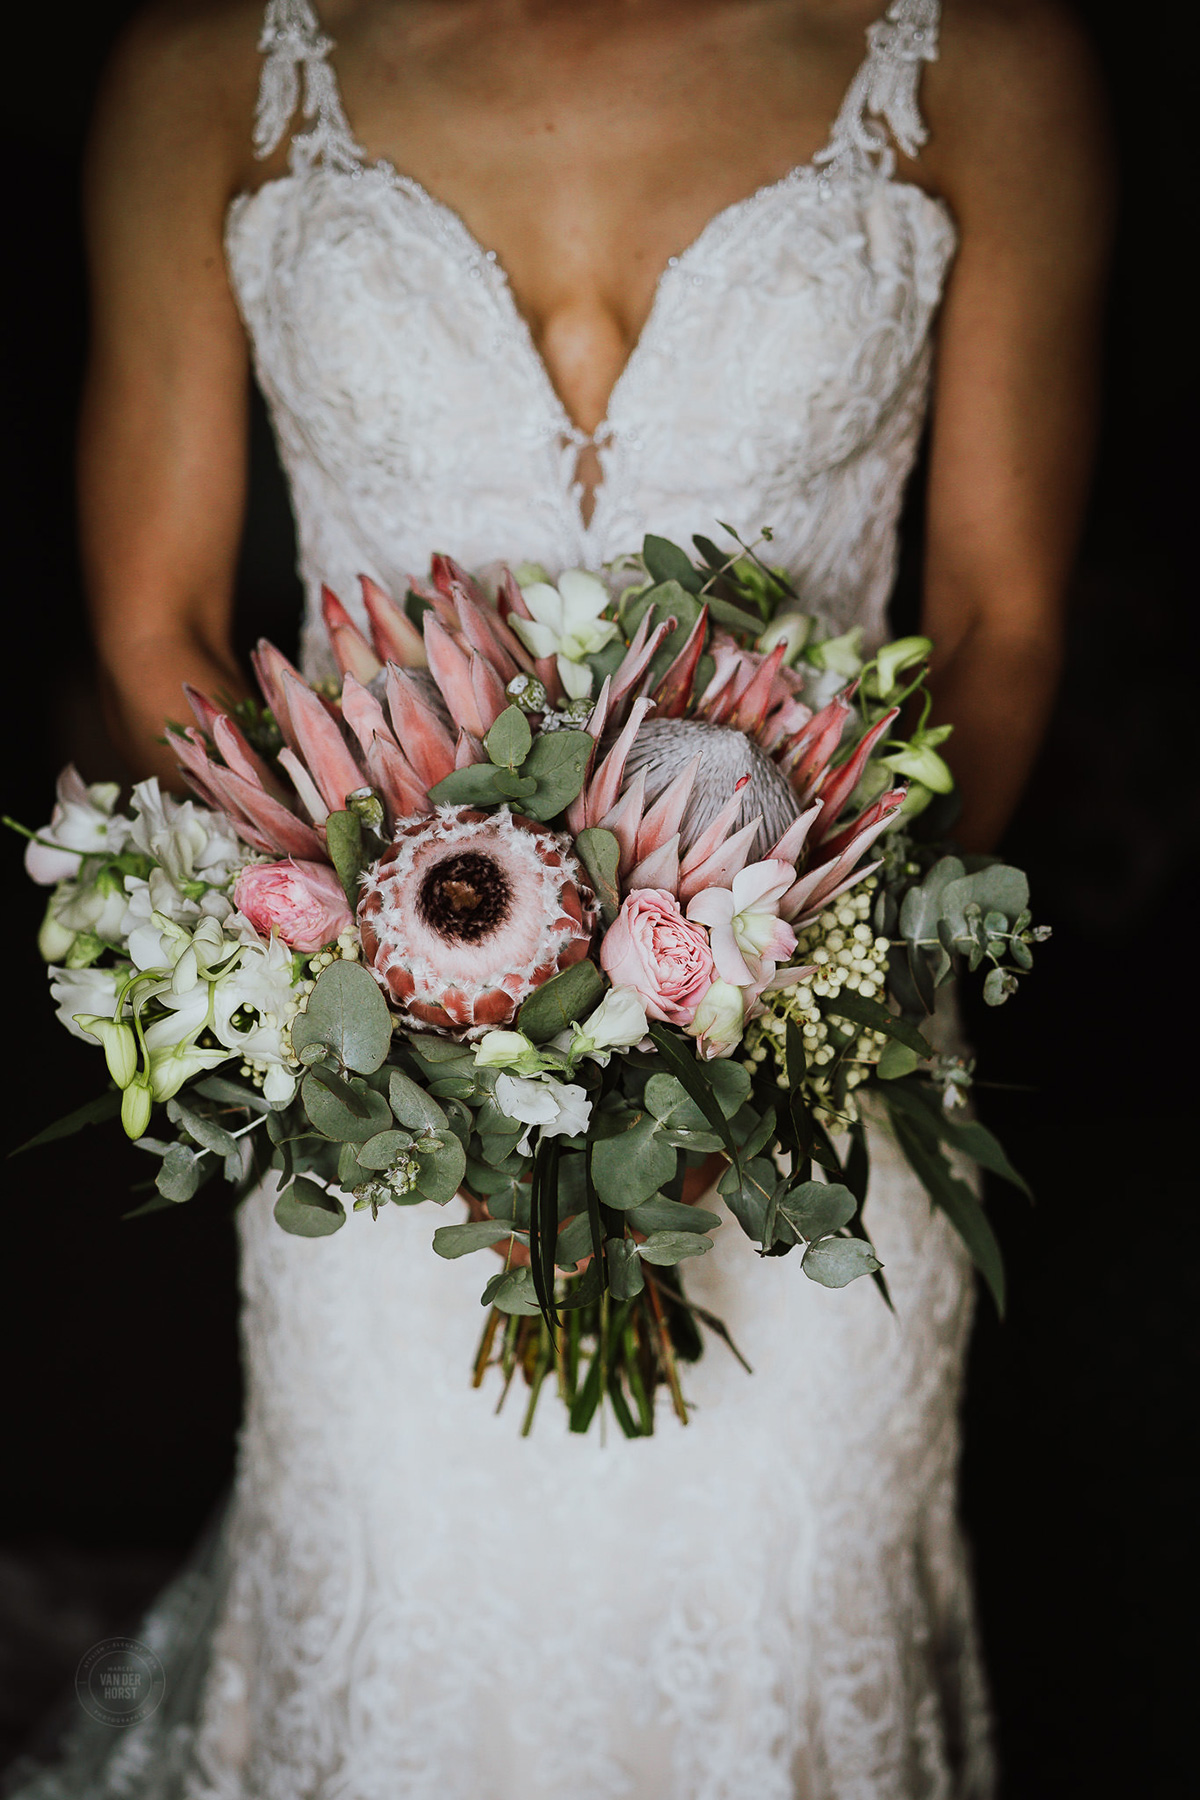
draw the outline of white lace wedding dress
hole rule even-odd
[[[191,1572],[140,1628],[168,1668],[160,1713],[28,1792],[162,1800],[943,1800],[991,1793],[985,1710],[955,1508],[959,1392],[972,1289],[964,1253],[879,1130],[866,1216],[896,1299],[893,1317],[869,1282],[832,1293],[804,1279],[795,1258],[761,1261],[732,1222],[686,1283],[725,1320],[755,1369],[750,1377],[714,1339],[684,1384],[696,1410],[686,1430],[664,1409],[653,1440],[569,1436],[553,1401],[544,1400],[531,1439],[467,1379],[482,1316],[480,1259],[444,1262],[431,1253],[432,1207],[354,1215],[331,1241],[298,1240],[274,1225],[267,1191],[241,1209],[247,1406],[235,1493],[219,1554]],[[353,610],[361,570],[396,592],[441,549],[470,566],[499,557],[595,567],[655,530],[685,544],[721,517],[752,533],[767,524],[810,609],[877,640],[894,571],[896,516],[926,403],[932,321],[956,237],[945,206],[893,176],[893,140],[914,156],[925,135],[916,101],[922,64],[936,55],[937,0],[898,0],[868,35],[868,53],[820,157],[718,215],[663,274],[651,315],[595,436],[603,478],[587,525],[573,476],[580,443],[515,306],[501,266],[448,208],[387,164],[369,163],[346,124],[329,51],[307,0],[270,0],[256,144],[268,154],[302,106],[309,128],[292,140],[291,172],[236,200],[228,217],[228,262],[292,485],[309,606],[305,662],[318,671],[325,654],[315,598],[326,579]]]

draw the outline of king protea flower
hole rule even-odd
[[[394,842],[365,875],[357,914],[364,959],[396,1008],[414,1025],[471,1039],[510,1022],[523,1001],[545,980],[586,957],[596,920],[594,895],[572,853],[570,839],[503,807],[493,815],[462,807],[443,807],[431,817],[410,820],[398,826]]]

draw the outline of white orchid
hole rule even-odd
[[[25,868],[36,883],[47,886],[78,875],[84,856],[118,854],[129,836],[130,820],[113,812],[119,793],[118,783],[85,784],[72,764],[61,773],[57,785],[57,799],[50,822],[26,847]]]
[[[759,985],[770,979],[778,963],[786,960],[796,948],[795,931],[779,917],[779,903],[796,879],[793,865],[780,859],[769,859],[746,866],[733,877],[731,888],[711,887],[696,895],[687,906],[687,918],[708,925],[713,958],[719,977],[739,988]]]
[[[591,696],[593,675],[584,658],[604,648],[619,633],[616,623],[602,616],[611,603],[607,588],[599,578],[582,569],[564,570],[555,586],[546,581],[534,581],[520,588],[531,619],[523,619],[513,612],[508,621],[534,657],[556,656],[559,676],[567,695],[575,699]]]
[[[134,817],[129,836],[136,847],[152,858],[164,875],[180,892],[201,886],[225,887],[248,857],[226,818],[189,800],[181,802],[162,792],[155,778],[136,785],[133,794]],[[199,892],[189,897],[199,899]]]
[[[57,1019],[75,1037],[85,1040],[91,1033],[81,1029],[75,1022],[78,1014],[110,1019],[116,1017],[118,992],[126,977],[126,971],[88,967],[80,969],[53,968],[49,971],[51,994],[57,1004]]]
[[[592,1103],[583,1086],[561,1082],[547,1075],[539,1079],[528,1079],[502,1074],[497,1078],[495,1096],[497,1105],[504,1114],[530,1127],[538,1125],[542,1136],[579,1135],[586,1131],[590,1118]],[[531,1132],[527,1129],[517,1148],[523,1156],[531,1153]]]

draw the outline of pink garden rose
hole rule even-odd
[[[234,905],[267,938],[273,930],[293,950],[311,954],[332,941],[354,922],[338,875],[326,864],[290,859],[276,863],[247,865],[239,874],[233,886]]]
[[[603,938],[599,961],[615,986],[634,988],[651,1018],[680,1026],[689,1026],[700,1001],[715,976],[707,931],[685,918],[674,895],[666,889],[637,889],[626,898],[616,920]]]

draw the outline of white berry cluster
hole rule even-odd
[[[834,1078],[824,1072],[837,1056],[822,1009],[844,989],[874,1000],[884,1000],[889,940],[876,936],[869,921],[875,884],[873,877],[827,910],[799,935],[793,961],[816,966],[811,979],[762,996],[767,1011],[748,1026],[744,1042],[746,1066],[752,1071],[771,1056],[778,1067],[777,1085],[786,1087],[786,1023],[792,1019],[800,1029],[808,1068],[807,1086],[823,1122],[840,1123],[857,1118],[857,1107],[850,1093],[866,1079],[888,1040],[884,1033],[866,1029],[840,1057]]]
[[[297,1071],[300,1067],[299,1059],[291,1048],[290,1027],[295,1017],[306,1009],[308,998],[321,971],[338,959],[357,960],[361,957],[357,929],[348,926],[333,944],[309,956],[295,955],[292,965],[298,969],[307,969],[308,975],[294,982],[291,1001],[279,1022],[269,1014],[265,1022],[271,1025],[281,1023],[287,1066]],[[253,1087],[262,1088],[269,1065],[248,1059],[241,1064],[240,1073]]]

